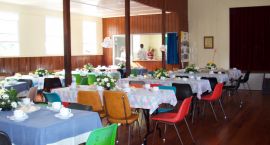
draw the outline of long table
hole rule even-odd
[[[71,110],[74,115],[73,117],[66,120],[59,119],[54,116],[57,113],[43,107],[38,111],[28,114],[29,118],[21,122],[14,122],[7,118],[7,116],[10,116],[14,113],[11,111],[4,111],[0,112],[0,129],[8,134],[14,144],[19,145],[77,145],[87,141],[87,139],[91,131],[102,126],[99,116],[96,112],[85,111],[75,110]]]
[[[25,82],[17,82],[13,84],[5,84],[4,88],[7,89],[15,89],[17,93],[18,93],[29,90],[29,87],[27,83]]]

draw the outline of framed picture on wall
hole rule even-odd
[[[213,49],[214,45],[214,37],[212,36],[204,36],[204,48],[207,49]]]

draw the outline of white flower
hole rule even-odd
[[[107,83],[106,86],[109,87],[110,87],[110,83]]]
[[[113,79],[111,79],[111,82],[115,82],[115,80]]]
[[[7,94],[3,94],[5,95],[2,95],[2,98],[5,100],[9,99],[9,96]]]
[[[5,102],[0,103],[3,105],[5,105]]]
[[[100,81],[100,78],[97,78],[97,81]]]
[[[12,108],[17,108],[17,103],[16,102],[12,102],[11,104]]]
[[[104,78],[104,81],[107,82],[110,80],[108,78]]]

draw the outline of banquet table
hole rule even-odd
[[[113,71],[95,71],[91,72],[83,71],[76,70],[71,72],[73,73],[71,74],[80,74],[82,76],[86,76],[90,74],[93,74],[97,76],[98,75],[105,74],[114,78],[118,78],[117,79],[121,78],[121,76],[120,72],[116,71],[117,70]],[[55,74],[64,76],[65,74],[65,72],[63,71],[58,71],[60,72],[56,72]]]
[[[7,89],[15,89],[17,93],[18,93],[29,90],[29,87],[27,83],[25,82],[14,82],[16,83],[8,84],[8,83],[4,85],[4,88]]]
[[[228,82],[229,80],[229,75],[225,73],[224,74],[214,73],[195,73],[193,74],[181,72],[174,72],[170,75],[174,74],[172,75],[179,76],[186,76],[191,77],[189,76],[200,77],[212,77],[217,78],[217,81],[221,83]]]
[[[158,79],[142,78],[138,78],[139,77],[135,78],[124,78],[117,81],[117,85],[120,86],[124,86],[124,85],[129,83],[129,81],[143,81],[147,84],[159,84],[163,85],[170,86],[174,83],[186,84],[190,84],[190,85],[192,89],[193,93],[197,93],[197,98],[200,99],[201,99],[201,94],[207,91],[212,91],[210,83],[208,80],[206,80],[200,79],[202,80],[190,79],[185,80],[178,78],[168,78],[164,80]]]
[[[32,80],[33,84],[33,86],[37,86],[39,90],[40,89],[43,89],[44,83],[44,79],[46,78],[50,78],[59,77],[60,80],[62,84],[63,87],[65,83],[64,82],[64,77],[62,76],[56,76],[50,75],[52,76],[48,75],[50,76],[39,77],[34,75],[23,75],[21,76],[16,76],[6,77],[5,80],[14,79],[18,80],[21,79],[28,79]]]
[[[11,120],[6,117],[8,116],[12,116],[14,112],[10,111],[4,111],[0,112],[0,129],[8,134],[12,142],[16,145],[77,145],[87,141],[87,139],[91,131],[102,126],[99,116],[96,112],[85,111],[75,110],[71,110],[74,116],[68,119],[64,120],[55,117],[56,112],[54,112],[44,107],[39,110],[28,114],[29,118],[21,122],[16,122]]]
[[[126,92],[129,99],[129,102],[132,108],[134,108],[149,109],[149,113],[151,114],[158,108],[160,104],[165,103],[171,104],[171,105],[175,106],[177,103],[176,95],[175,95],[174,91],[170,90],[162,90],[154,91],[150,89],[146,89],[140,88],[142,89],[135,88],[131,88],[130,92]],[[77,94],[79,90],[86,90],[88,89],[73,88],[67,87],[65,88],[61,88],[53,89],[50,91],[56,93],[60,96],[61,100],[61,101],[68,102],[77,102]],[[101,99],[103,103],[103,90],[98,91]]]

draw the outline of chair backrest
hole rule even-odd
[[[61,88],[62,86],[61,82],[59,78],[45,78],[44,81],[44,91],[49,92],[50,92],[51,89],[56,88]]]
[[[129,85],[132,87],[139,88],[143,88],[145,84],[145,82],[143,81],[129,81]]]
[[[157,87],[161,86],[161,84],[150,84],[150,87]]]
[[[88,78],[86,77],[82,77],[80,84],[81,85],[88,85]]]
[[[173,83],[172,86],[176,87],[176,96],[178,101],[182,101],[186,98],[192,96],[193,96],[193,94],[191,86],[188,84]]]
[[[158,85],[159,89],[168,90],[173,90],[175,94],[176,92],[176,87],[172,86],[159,86]]]
[[[118,73],[119,71],[121,75],[121,78],[125,78],[124,70],[122,69],[117,69]]]
[[[212,94],[211,95],[211,100],[217,100],[220,96],[221,98],[223,86],[225,84],[221,83],[218,83],[215,87]]]
[[[31,88],[33,85],[33,81],[30,79],[19,79],[18,82],[26,82],[29,88]]]
[[[190,105],[192,101],[192,98],[194,97],[191,96],[187,98],[185,98],[180,107],[175,118],[174,118],[176,122],[180,121],[189,113]]]
[[[67,108],[78,110],[91,111],[92,111],[92,107],[90,106],[77,103],[69,103],[67,106]]]
[[[82,78],[80,74],[76,74],[72,75],[74,76],[76,80],[76,84],[79,85],[80,85]]]
[[[115,140],[116,138],[118,125],[116,124],[112,124],[112,125],[102,128],[97,129],[95,130],[90,134],[86,143],[86,145],[115,145]]]
[[[45,95],[46,102],[62,102],[59,95],[55,93],[51,93],[43,92],[44,97]]]
[[[12,145],[11,141],[9,137],[5,132],[1,131],[0,132],[0,144],[3,145]]]
[[[28,96],[26,97],[30,98],[31,101],[33,101],[37,95],[38,87],[36,86],[37,87],[32,87],[29,89]]]
[[[189,76],[186,76],[178,75],[175,77],[180,78],[189,78]]]
[[[209,80],[210,85],[212,90],[214,90],[215,87],[217,83],[218,83],[217,78],[213,77],[202,77],[201,79]]]
[[[91,106],[93,110],[93,111],[98,112],[98,111],[102,111],[103,109],[100,97],[98,91],[79,91],[78,94],[77,98],[77,102],[81,104]]]
[[[96,75],[94,74],[89,74],[88,77],[88,85],[93,85],[94,83],[95,81],[96,83]]]
[[[127,118],[131,116],[131,110],[128,98],[126,94],[124,92],[120,91],[113,91],[105,90],[103,94],[104,100],[104,104],[107,114],[109,118],[125,120],[127,121]]]
[[[244,83],[248,82],[250,74],[250,71],[247,71],[244,76],[244,78],[240,81],[243,83]]]

